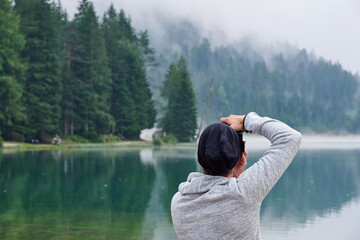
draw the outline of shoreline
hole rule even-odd
[[[178,143],[174,145],[170,145],[154,146],[152,142],[139,140],[137,141],[127,141],[108,143],[65,143],[57,145],[47,144],[34,144],[19,142],[12,142],[4,141],[2,149],[11,150],[47,150],[66,149],[89,148],[111,148],[118,147],[125,148],[123,147],[136,148],[150,147],[159,148],[196,148],[197,146],[196,142],[188,143]],[[330,149],[360,149],[360,135],[346,135],[342,136],[328,135],[303,135],[302,144],[301,142],[300,150]],[[250,150],[262,150],[270,147],[270,142],[262,136],[245,134],[244,139],[246,142],[246,148]]]
[[[105,143],[64,143],[55,145],[51,144],[35,144],[19,142],[12,142],[4,141],[2,149],[23,150],[47,150],[64,149],[83,148],[106,147],[131,147],[135,146],[138,147],[153,146],[152,142],[138,141],[125,141],[121,142]]]
[[[332,150],[341,149],[360,149],[360,135],[345,135],[341,136],[331,135],[303,135],[302,141],[299,150],[329,150],[334,149]],[[244,135],[244,140],[247,141],[246,144],[247,149],[254,150],[259,150],[266,149],[270,147],[270,142],[262,136],[256,135]]]

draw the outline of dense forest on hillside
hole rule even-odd
[[[250,111],[280,119],[296,128],[309,133],[320,133],[329,132],[334,134],[358,132],[360,119],[359,83],[359,76],[343,69],[339,63],[333,63],[324,59],[316,57],[304,50],[297,49],[290,54],[278,53],[273,55],[267,60],[248,46],[239,48],[235,45],[212,47],[208,39],[202,39],[199,43],[191,45],[182,41],[175,47],[182,50],[175,51],[166,49],[158,53],[157,58],[160,64],[158,70],[152,72],[153,85],[157,86],[155,79],[159,79],[159,73],[174,59],[181,55],[187,60],[192,77],[197,100],[199,115],[203,114],[203,125],[217,121],[220,117],[235,113],[246,113]],[[192,36],[188,37],[197,40],[198,36]],[[184,28],[192,29],[187,23]]]
[[[359,76],[343,69],[341,65],[316,57],[304,50],[297,50],[291,54],[277,53],[272,55],[270,60],[245,45],[239,47],[235,45],[212,46],[191,23],[168,24],[164,27],[165,35],[161,42],[152,43],[151,32],[135,30],[130,19],[123,10],[117,11],[112,4],[100,19],[97,15],[90,0],[79,0],[77,12],[71,21],[59,3],[44,0],[0,0],[0,139],[23,141],[39,140],[48,141],[56,134],[77,138],[79,136],[94,142],[101,141],[101,136],[112,135],[127,139],[137,139],[141,130],[153,126],[166,116],[165,104],[172,102],[160,93],[170,65],[182,58],[190,73],[195,95],[196,107],[197,123],[190,126],[203,126],[231,113],[245,113],[250,111],[280,119],[303,131],[341,133],[360,133]],[[153,49],[151,45],[168,47]]]

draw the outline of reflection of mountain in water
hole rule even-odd
[[[303,151],[298,154],[294,161],[265,199],[262,205],[262,215],[270,214],[274,218],[280,218],[292,216],[292,219],[297,219],[298,222],[306,222],[318,216],[321,216],[332,211],[338,211],[347,203],[354,199],[359,198],[360,188],[360,163],[359,161],[360,151],[338,151],[332,150],[330,151]]]

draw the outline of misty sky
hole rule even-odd
[[[109,7],[112,2],[117,10],[124,9],[125,13],[131,16],[134,27],[138,30],[143,30],[147,29],[155,31],[158,27],[156,23],[157,16],[161,15],[169,18],[173,21],[184,19],[190,20],[206,34],[217,42],[230,43],[249,36],[267,45],[271,45],[286,42],[299,48],[307,50],[334,62],[338,62],[346,69],[356,73],[360,73],[360,0],[354,0],[236,0],[128,0],[92,0],[99,17]],[[60,0],[71,19],[77,10],[78,0]],[[217,39],[217,32],[223,32],[225,36],[219,34]]]

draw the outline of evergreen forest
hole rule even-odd
[[[158,72],[153,72],[153,79],[159,79],[160,73],[181,54],[186,59],[193,81],[194,89],[197,100],[197,106],[200,126],[208,125],[219,120],[220,117],[232,114],[245,114],[251,111],[256,111],[259,115],[268,116],[279,119],[304,133],[313,134],[325,133],[338,134],[359,133],[360,129],[360,80],[360,76],[343,69],[340,63],[333,63],[322,58],[317,57],[303,49],[292,49],[291,53],[278,53],[271,55],[270,59],[266,59],[252,48],[249,43],[243,42],[240,48],[236,44],[230,45],[212,46],[207,38],[194,37],[190,35],[183,38],[193,39],[194,44],[181,40],[174,45],[178,50],[165,49],[156,55],[159,62],[159,68],[164,67]],[[194,32],[192,28],[189,32]]]
[[[0,129],[3,138],[7,140],[28,141],[35,139],[43,142],[48,141],[56,134],[67,136],[78,136],[97,143],[102,135],[115,135],[125,139],[138,139],[141,129],[154,127],[156,112],[146,75],[146,64],[153,64],[154,51],[150,48],[147,32],[136,32],[129,19],[122,10],[118,12],[111,5],[100,21],[92,4],[89,0],[80,0],[77,12],[71,22],[59,4],[45,0],[16,0],[13,5],[10,0],[1,0],[0,69]]]
[[[158,124],[165,132],[174,134],[180,141],[191,141],[197,130],[230,114],[245,114],[250,111],[280,119],[303,132],[340,134],[360,132],[360,80],[359,76],[344,69],[340,63],[333,63],[303,50],[298,49],[290,54],[278,53],[266,58],[245,44],[240,47],[233,44],[212,46],[209,40],[200,36],[190,24],[169,26],[166,38],[162,43],[152,43],[152,33],[145,30],[138,31],[132,25],[131,19],[123,10],[117,11],[112,4],[102,17],[98,17],[91,0],[79,0],[76,14],[70,18],[61,6],[61,2],[54,3],[49,0],[0,0],[0,140],[30,141],[36,139],[46,142],[56,134],[71,138],[83,138],[93,142],[101,142],[101,136],[109,135],[131,140],[138,139],[141,130]],[[177,48],[151,48],[160,44],[164,46],[176,44]]]

